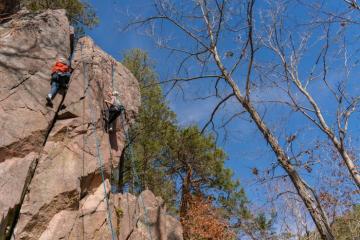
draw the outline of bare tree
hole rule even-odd
[[[356,0],[342,0],[350,6],[348,7],[358,10],[360,10],[360,5],[358,4]]]
[[[338,84],[337,88],[331,85],[329,78],[329,50],[331,42],[330,30],[331,24],[346,25],[349,20],[343,15],[340,17],[333,14],[326,16],[325,20],[318,18],[307,24],[311,25],[308,31],[303,31],[298,44],[295,43],[296,36],[284,27],[284,18],[281,13],[283,8],[279,7],[278,11],[274,11],[272,15],[272,24],[267,28],[266,33],[267,37],[264,41],[264,45],[273,51],[278,57],[282,68],[281,75],[277,75],[284,80],[283,86],[279,85],[290,100],[287,105],[292,107],[295,111],[299,112],[329,139],[342,158],[350,174],[358,188],[360,188],[360,173],[354,161],[354,156],[351,156],[346,141],[349,123],[350,118],[356,109],[360,101],[360,96],[347,96],[345,88],[347,80],[345,76]],[[313,95],[309,90],[313,82],[320,78],[325,88],[332,94],[336,102],[337,108],[334,114],[336,119],[336,127],[332,127],[326,119],[320,106]],[[310,40],[312,33],[317,27],[323,28],[323,32],[320,38],[322,45],[319,52],[315,57],[315,62],[308,76],[300,77],[302,75],[299,71],[302,58],[309,50],[314,43]],[[349,71],[347,64],[349,60],[346,52],[344,52],[344,66],[345,72]],[[345,33],[339,32],[336,37],[340,37]],[[316,5],[305,6],[314,9]],[[337,23],[341,17],[341,24]],[[319,24],[320,20],[326,24]],[[342,47],[346,50],[346,45]]]
[[[150,26],[149,33],[164,35],[168,37],[157,41],[159,46],[183,58],[179,62],[177,76],[172,81],[172,88],[183,82],[200,81],[214,92],[209,95],[219,98],[218,103],[211,114],[210,120],[204,127],[215,126],[214,117],[228,101],[236,100],[239,110],[222,123],[227,124],[246,112],[273,151],[276,156],[278,164],[285,171],[309,213],[323,239],[334,239],[327,216],[314,189],[307,184],[299,169],[303,167],[310,173],[309,166],[296,164],[297,158],[301,158],[302,153],[294,154],[281,144],[281,139],[266,121],[266,100],[253,96],[264,79],[256,80],[256,71],[263,71],[265,67],[256,62],[260,49],[264,48],[271,51],[277,59],[272,58],[264,59],[271,63],[266,65],[267,69],[258,76],[267,75],[273,88],[280,88],[287,97],[273,102],[287,105],[295,113],[299,112],[308,119],[329,139],[344,161],[355,183],[359,186],[359,174],[353,158],[348,149],[345,139],[351,114],[355,111],[359,98],[346,99],[344,92],[341,88],[338,92],[334,91],[326,78],[328,45],[324,45],[321,53],[317,57],[316,67],[321,61],[323,66],[322,74],[323,83],[335,96],[339,104],[336,117],[337,121],[337,132],[330,126],[319,105],[307,88],[309,82],[316,78],[311,71],[309,77],[302,81],[298,65],[307,43],[312,42],[310,36],[306,35],[294,41],[294,37],[291,33],[287,33],[285,14],[281,15],[282,11],[286,12],[286,8],[273,8],[272,1],[266,1],[267,6],[260,10],[258,15],[254,16],[255,0],[199,0],[189,1],[154,0],[154,11],[152,15],[138,18],[129,25]],[[328,24],[333,23],[344,24],[348,21],[343,14],[324,22],[321,18],[316,18],[312,23],[327,29]],[[257,28],[256,23],[265,14],[270,21],[264,23],[264,28]],[[289,135],[285,142],[293,142],[297,135]],[[321,34],[321,39],[328,43],[329,37]],[[328,16],[333,14],[323,11]]]

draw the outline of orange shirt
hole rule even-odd
[[[60,62],[56,62],[54,66],[52,68],[52,73],[58,72],[65,73],[70,71],[70,70],[69,66],[65,64]]]

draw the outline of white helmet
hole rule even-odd
[[[64,64],[67,64],[68,66],[68,62],[67,59],[66,59],[63,57],[59,57],[58,60],[58,62],[60,62]]]
[[[112,95],[115,96],[119,96],[119,92],[117,91],[113,91]]]

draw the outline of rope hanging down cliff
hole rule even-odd
[[[96,148],[96,155],[98,162],[100,173],[101,173],[102,183],[104,190],[104,196],[106,204],[107,212],[108,224],[111,232],[112,238],[112,240],[116,240],[117,238],[114,229],[113,229],[111,212],[109,206],[109,201],[106,190],[105,179],[103,165],[103,158],[100,149],[100,144],[99,140],[97,136],[97,127],[96,114],[93,110],[93,107],[90,100],[89,101],[91,123],[94,128],[94,132]],[[85,62],[83,61],[83,65],[84,83],[86,87],[86,89],[89,83],[87,77],[87,66]],[[82,53],[83,46],[81,43],[81,59],[83,60]],[[85,89],[85,99],[87,96],[87,92]]]
[[[129,144],[127,148],[123,151],[129,151],[128,154],[131,164],[132,173],[134,177],[136,182],[141,183],[140,177],[137,173],[134,160],[132,151],[131,140],[127,129],[126,128],[125,108],[121,102],[120,103],[121,105],[123,110],[120,115],[120,121],[125,137],[125,143],[128,142]],[[139,198],[141,203],[144,210],[144,219],[146,226],[147,224],[148,231],[150,238],[150,240],[152,240],[152,236],[150,227],[148,219],[148,213],[143,199],[141,194],[140,193]],[[114,91],[114,75],[115,71],[113,63],[111,66],[112,87],[112,91]]]
[[[112,235],[112,240],[117,239],[113,228],[112,221],[111,213],[109,205],[109,200],[106,193],[105,176],[103,166],[103,158],[100,149],[100,144],[99,140],[97,136],[96,117],[96,113],[94,112],[92,104],[90,102],[90,111],[91,123],[94,128],[94,132],[96,145],[96,154],[102,179],[102,184],[104,188],[104,194],[106,203],[107,211],[107,215],[109,227]],[[152,240],[152,236],[148,219],[148,213],[144,201],[140,193],[139,198],[142,206],[144,210],[144,219],[147,226],[149,235],[151,240]],[[140,183],[140,179],[136,171],[135,163],[133,157],[131,144],[128,148],[130,151],[129,156],[130,156],[132,172],[134,177],[136,181]],[[125,116],[124,114],[125,110],[124,108],[121,115],[121,120],[122,128],[124,132],[125,136],[125,141],[130,142],[130,138],[128,132],[124,123],[126,122]],[[89,82],[87,76],[87,65],[83,60],[83,66],[84,82],[85,91],[84,93],[86,99],[87,95],[87,91],[86,90],[89,86]],[[112,69],[111,75],[112,85],[112,91],[114,88],[114,71],[115,73],[113,63],[111,67]],[[82,54],[83,45],[81,43],[81,59],[83,59]],[[111,148],[110,153],[111,155]]]
[[[127,148],[124,148],[124,151],[130,151],[128,152],[127,152],[130,159],[132,172],[136,182],[141,183],[140,177],[139,176],[136,170],[135,163],[133,156],[132,150],[131,141],[128,131],[126,128],[126,120],[125,113],[126,113],[124,105],[121,102],[119,98],[119,103],[121,106],[122,111],[121,111],[120,115],[120,119],[121,127],[124,133],[125,137],[125,143],[128,142],[129,144]],[[150,240],[152,240],[152,236],[149,222],[148,217],[148,213],[142,196],[140,193],[139,197],[142,207],[144,210],[144,220],[147,227],[150,238]],[[111,66],[111,79],[112,89],[110,90],[114,91],[114,75],[115,71],[114,67],[114,63],[112,63]]]
[[[125,136],[125,142],[129,142],[128,148],[126,149],[129,149],[129,157],[131,162],[131,166],[132,172],[136,182],[141,183],[139,176],[136,171],[135,162],[133,157],[132,148],[129,135],[127,129],[126,131],[125,120],[126,122],[125,115],[123,114],[120,115],[121,119],[122,129],[123,129]],[[150,240],[152,240],[152,238],[150,226],[148,219],[148,213],[143,199],[141,194],[140,193],[139,198],[141,203],[144,210],[144,217],[145,223],[147,226],[150,238]]]

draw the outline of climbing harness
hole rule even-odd
[[[109,228],[111,232],[112,238],[112,240],[116,240],[117,238],[113,228],[111,212],[109,206],[109,200],[107,196],[105,181],[104,170],[103,157],[100,150],[100,143],[97,134],[97,127],[96,114],[93,109],[93,107],[91,103],[91,100],[89,100],[90,114],[91,120],[91,124],[94,128],[94,132],[96,149],[96,155],[98,162],[99,168],[101,175],[104,192],[105,202],[106,200],[107,215]],[[89,83],[88,81],[87,74],[87,66],[85,62],[83,60],[84,82],[85,86],[87,87]],[[83,47],[81,43],[81,45],[81,60],[82,58],[82,49]],[[85,99],[87,96],[87,92],[85,89]]]

